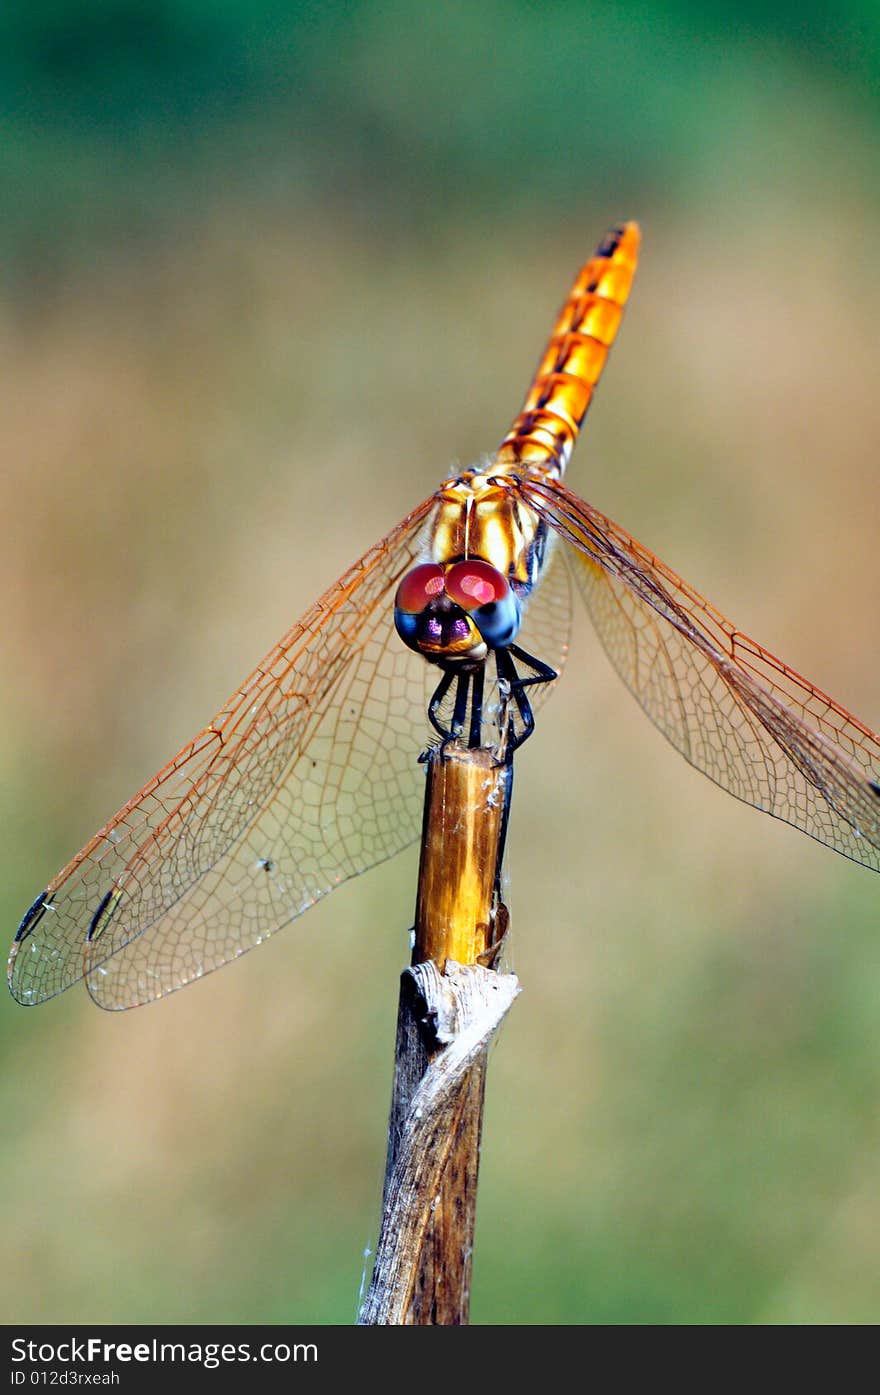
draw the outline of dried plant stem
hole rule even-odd
[[[393,1109],[381,1231],[372,1280],[359,1317],[360,1324],[451,1324],[467,1322],[485,1056],[492,1036],[520,989],[516,978],[476,966],[447,965],[444,975],[431,962],[408,969],[402,977]],[[437,1020],[436,1038],[446,1043],[429,1060],[421,1026],[426,1018]]]
[[[516,978],[485,966],[496,956],[507,915],[497,898],[497,871],[509,792],[510,769],[486,751],[451,747],[433,752],[429,764],[412,967],[402,975],[382,1222],[372,1280],[359,1317],[360,1324],[456,1325],[468,1322],[471,1266],[487,1048],[494,1033],[519,990]]]

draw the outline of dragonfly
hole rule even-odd
[[[733,624],[654,554],[566,486],[565,471],[621,320],[636,268],[641,237],[636,222],[614,227],[577,275],[553,329],[521,410],[495,454],[448,479],[353,565],[282,638],[201,732],[114,815],[32,903],[21,921],[9,958],[10,991],[21,1004],[36,1005],[82,980],[97,1005],[117,1010],[159,999],[228,962],[265,940],[344,882],[397,853],[420,836],[424,779],[418,756],[437,742],[494,743],[509,758],[527,736],[567,657],[573,595],[579,592],[611,663],[651,720],[687,761],[737,798],[789,824],[864,866],[880,871],[880,737]]]

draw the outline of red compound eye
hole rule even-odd
[[[444,575],[442,567],[433,563],[424,563],[416,566],[403,578],[398,589],[395,602],[396,608],[405,614],[416,615],[421,613],[431,601],[437,598],[444,591]]]
[[[502,574],[490,564],[479,559],[456,562],[445,575],[446,591],[455,603],[463,609],[470,611],[497,602],[502,602],[509,596],[509,586]]]

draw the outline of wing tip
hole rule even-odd
[[[15,980],[16,963],[21,946],[31,934],[48,908],[47,901],[50,889],[46,888],[36,897],[22,917],[11,946],[7,962],[7,979],[9,991],[14,1000],[22,1006],[34,1006],[40,999],[35,996],[31,990],[23,989]]]
[[[48,887],[36,897],[22,918],[14,938],[14,945],[18,945],[30,935],[46,910],[46,902],[49,892]]]

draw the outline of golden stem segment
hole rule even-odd
[[[497,870],[511,768],[498,762],[487,749],[465,749],[454,745],[432,753],[429,762],[416,913],[413,964],[433,960],[442,972],[448,958],[463,965],[483,962],[497,939],[495,892]]]

